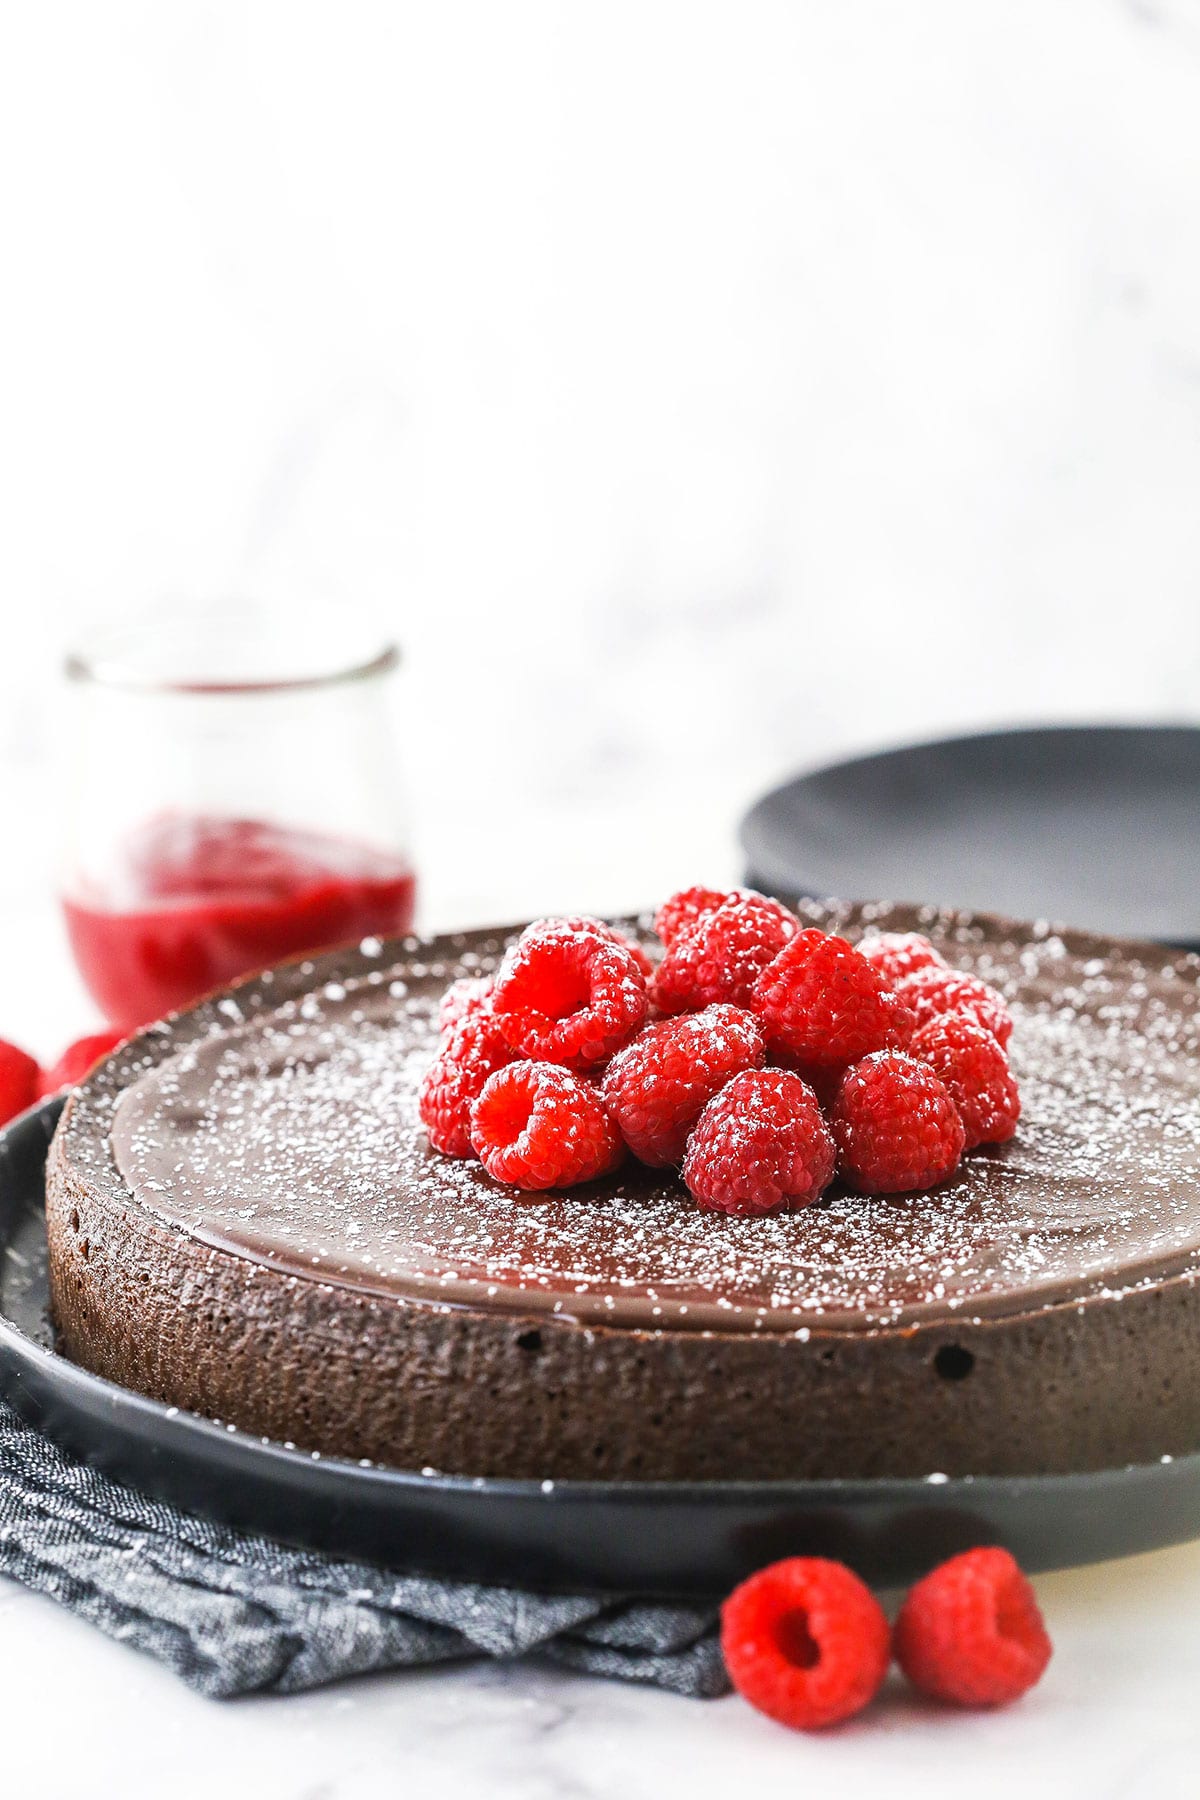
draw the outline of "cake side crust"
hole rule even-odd
[[[56,1144],[48,1172],[47,1215],[54,1314],[66,1355],[95,1373],[170,1404],[321,1453],[470,1475],[568,1479],[746,1480],[1051,1472],[1119,1465],[1192,1450],[1200,1443],[1200,1386],[1183,1378],[1200,1348],[1200,1289],[1191,1273],[1115,1299],[1097,1297],[1004,1320],[851,1334],[810,1329],[807,1338],[620,1329],[359,1296],[339,1286],[288,1275],[198,1243],[133,1207],[121,1210],[76,1178]]]

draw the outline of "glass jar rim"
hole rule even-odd
[[[146,695],[237,696],[285,694],[346,685],[384,676],[399,666],[401,656],[398,644],[388,637],[376,637],[357,655],[323,657],[307,667],[301,663],[274,674],[265,666],[244,674],[221,671],[215,664],[192,671],[159,663],[147,655],[157,628],[160,642],[172,622],[160,620],[147,627],[129,627],[103,634],[94,645],[68,650],[63,663],[64,674],[70,682]],[[204,621],[205,627],[228,623],[222,617]],[[247,621],[252,639],[256,621]]]

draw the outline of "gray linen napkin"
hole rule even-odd
[[[590,1674],[647,1683],[685,1695],[711,1698],[727,1690],[712,1607],[578,1596],[547,1596],[410,1575],[291,1548],[207,1522],[126,1488],[67,1456],[0,1401],[0,1572],[51,1596],[116,1639],[153,1654],[205,1694],[225,1697],[254,1692],[296,1692],[356,1673],[486,1656],[511,1658],[532,1655]]]

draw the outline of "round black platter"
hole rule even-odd
[[[783,895],[926,898],[947,906],[984,909],[1019,918],[1047,917],[1107,934],[1200,948],[1200,727],[1063,727],[1000,731],[913,745],[812,771],[782,785],[759,801],[742,822],[741,837],[750,884]]]
[[[163,1405],[88,1374],[56,1353],[47,1314],[44,1163],[61,1102],[51,1100],[0,1132],[0,1391],[19,1412],[71,1452],[115,1478],[197,1514],[304,1546],[447,1576],[554,1590],[719,1595],[757,1567],[787,1554],[824,1554],[846,1561],[879,1586],[907,1582],[949,1553],[983,1543],[1003,1543],[1031,1570],[1072,1565],[1173,1544],[1200,1533],[1200,1456],[1078,1475],[801,1482],[644,1483],[519,1481],[414,1473],[308,1455]]]

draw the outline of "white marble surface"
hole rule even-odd
[[[948,727],[1045,716],[1197,716],[1200,695],[1200,0],[615,0],[601,8],[535,0],[357,0],[336,9],[308,0],[56,0],[0,10],[0,199],[0,342],[9,347],[0,415],[0,745],[33,775],[52,747],[43,690],[56,643],[106,605],[206,582],[372,602],[404,639],[418,830],[439,851],[438,892],[466,917],[485,899],[511,913],[531,885],[542,904],[620,905],[723,853],[744,795],[801,761]],[[470,831],[437,836],[440,810],[470,821]],[[487,805],[502,761],[507,807]]]
[[[277,1800],[391,1800],[400,1793],[484,1800],[649,1800],[686,1793],[698,1800],[729,1800],[729,1795],[812,1792],[908,1800],[967,1795],[976,1800],[1185,1800],[1196,1793],[1200,1735],[1193,1695],[1200,1677],[1200,1547],[1040,1579],[1039,1590],[1056,1642],[1056,1657],[1042,1686],[1015,1710],[994,1715],[955,1715],[925,1710],[894,1681],[871,1712],[833,1734],[794,1736],[736,1700],[690,1701],[531,1667],[489,1665],[365,1679],[307,1696],[218,1703],[199,1699],[147,1658],[102,1640],[43,1598],[0,1584],[0,1667],[4,1668],[4,1778],[7,1792],[73,1800],[85,1793],[135,1800],[210,1800],[214,1793]]]
[[[748,796],[795,764],[941,728],[1044,717],[1197,717],[1200,702],[1200,0],[845,0],[615,0],[604,8],[366,0],[57,3],[0,9],[0,340],[5,348],[0,430],[0,1030],[50,1055],[92,1017],[69,969],[51,900],[56,788],[51,672],[60,643],[116,603],[197,585],[274,588],[302,608],[363,598],[410,650],[404,697],[427,925],[451,925],[562,907],[636,907],[679,880],[734,876],[733,821]],[[1044,1686],[1021,1708],[993,1718],[933,1717],[895,1698],[859,1726],[818,1742],[788,1736],[733,1701],[703,1705],[518,1667],[375,1679],[305,1698],[213,1705],[39,1598],[0,1587],[1,1779],[7,1794],[327,1800],[398,1793],[520,1797],[788,1792],[1171,1799],[1200,1787],[1200,1548],[1041,1581],[1058,1655]]]

